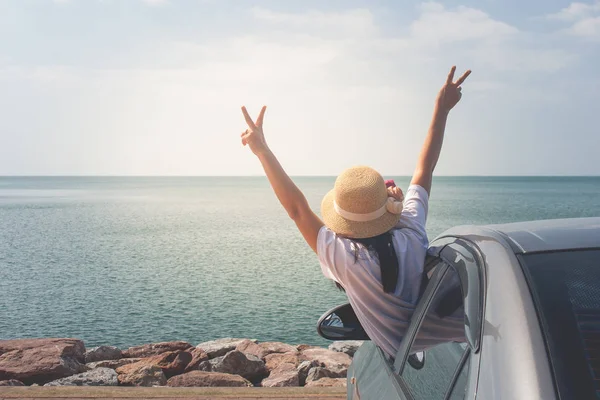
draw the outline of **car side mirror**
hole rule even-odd
[[[411,367],[417,370],[419,370],[423,368],[425,364],[425,353],[424,351],[412,354],[408,357],[407,361]]]
[[[317,333],[324,338],[331,340],[370,340],[360,323],[354,311],[349,303],[347,303],[336,307],[328,311],[321,316],[317,324]]]

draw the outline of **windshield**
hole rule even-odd
[[[547,347],[549,351],[556,382],[561,398],[596,398],[600,398],[600,249],[523,255],[521,259],[528,279],[542,324]]]

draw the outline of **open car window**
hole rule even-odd
[[[414,399],[431,399],[462,398],[467,384],[468,363],[464,362],[465,355],[468,350],[465,332],[463,299],[459,275],[454,268],[448,267],[443,271],[443,276],[432,297],[409,350],[409,354],[424,352],[425,356],[423,365],[416,368],[407,361],[401,373],[401,378]],[[435,280],[430,280],[429,284],[436,284]]]
[[[485,262],[475,246],[461,238],[445,238],[431,249],[430,255],[438,259],[424,279],[424,289],[406,334],[405,339],[401,344],[394,365],[394,370],[399,376],[399,381],[405,392],[410,392],[410,397],[416,399],[463,399],[470,384],[469,377],[477,374],[479,355],[478,357],[483,320],[483,301],[485,286]],[[420,357],[422,351],[424,355],[424,362],[420,363],[415,362],[415,357]]]

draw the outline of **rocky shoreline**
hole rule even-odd
[[[0,386],[144,386],[197,387],[285,387],[298,386],[313,387],[346,386],[346,374],[354,353],[363,342],[357,341],[347,341],[333,342],[328,348],[306,345],[292,345],[280,342],[260,342],[254,339],[224,338],[202,343],[194,346],[187,342],[179,341],[146,344],[122,350],[111,346],[101,346],[86,350],[83,340],[69,338],[0,340]]]

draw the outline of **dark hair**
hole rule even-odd
[[[383,289],[385,293],[393,293],[396,289],[399,273],[399,263],[393,243],[393,236],[391,230],[382,234],[370,238],[358,239],[353,239],[355,261],[358,261],[360,247],[362,244],[368,251],[376,253],[378,258],[381,270],[381,278]],[[336,286],[343,291],[343,287],[336,282]]]

